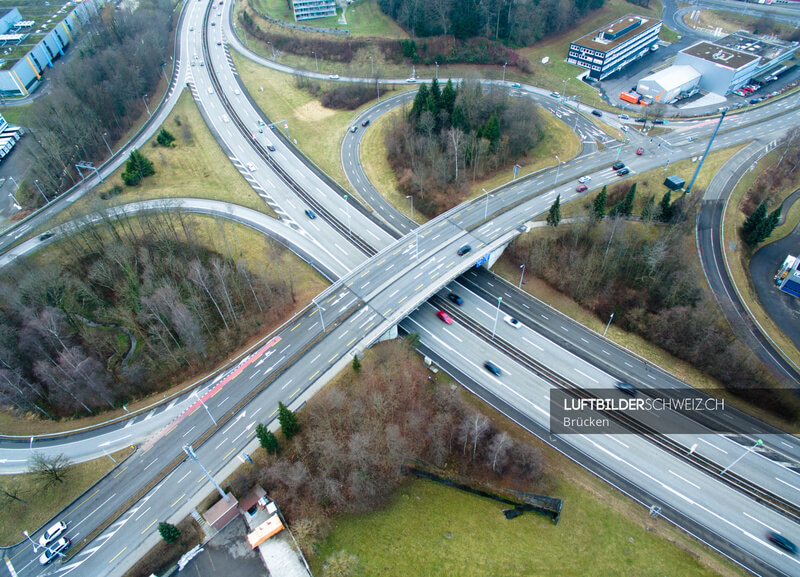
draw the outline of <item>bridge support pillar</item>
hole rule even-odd
[[[503,253],[508,244],[506,244],[494,250],[484,257],[483,262],[480,264],[487,269],[490,269],[500,257]]]
[[[397,325],[394,325],[378,339],[378,342],[396,339],[398,336],[398,330]]]

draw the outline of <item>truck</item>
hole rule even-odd
[[[640,95],[636,93],[626,92],[622,92],[620,95],[620,99],[627,102],[634,104],[643,104],[642,99]]]

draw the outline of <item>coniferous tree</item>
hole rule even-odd
[[[299,425],[296,414],[290,410],[281,402],[279,402],[279,408],[278,419],[283,433],[287,440],[292,438],[299,430]]]
[[[634,202],[635,195],[636,191],[636,183],[634,182],[631,186],[629,190],[623,199],[619,210],[619,214],[625,216],[630,216],[632,213]]]
[[[655,210],[655,203],[654,196],[650,195],[645,202],[642,212],[641,217],[643,221],[650,221],[654,218]]]
[[[551,207],[547,217],[547,224],[554,227],[558,226],[561,219],[560,208],[560,194],[559,194]]]
[[[762,201],[758,206],[747,218],[743,224],[741,230],[743,238],[747,239],[752,232],[767,218],[767,214],[766,201]]]
[[[449,78],[442,91],[440,101],[441,105],[440,108],[446,111],[451,114],[453,113],[457,92],[453,86],[452,82]]]
[[[671,191],[668,189],[659,204],[660,210],[660,220],[664,222],[669,222],[672,218],[673,213],[673,209],[671,205]]]
[[[178,540],[182,532],[175,526],[171,524],[164,522],[160,522],[158,526],[158,530],[160,535],[165,542],[171,544]]]
[[[607,188],[608,187],[604,186],[600,193],[596,196],[593,202],[592,217],[596,220],[602,220],[605,216],[606,205],[607,199]]]

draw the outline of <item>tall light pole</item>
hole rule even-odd
[[[482,188],[482,190],[485,194],[485,208],[484,221],[488,216],[488,204],[489,196],[490,196],[488,192],[485,188]]]
[[[146,100],[146,99],[148,96],[148,94],[146,92],[142,97],[144,103],[149,116],[150,117],[152,116],[150,111],[149,106]]]
[[[411,195],[407,195],[406,198],[409,199],[410,199],[411,209],[411,219],[413,222],[414,218],[413,199],[413,196]]]
[[[554,155],[557,161],[557,169],[554,181],[554,185],[557,183],[558,179],[558,175],[560,167],[560,160],[558,156],[556,155]]]
[[[267,44],[271,47],[273,60],[277,59],[276,58],[276,56],[274,46],[271,41],[270,43],[268,40]]]
[[[33,545],[33,550],[34,554],[37,552],[39,547],[43,547],[40,545],[38,546],[30,537],[27,531],[23,530],[24,535]],[[65,555],[62,551],[55,551],[48,545],[42,546],[51,553],[51,555],[56,554],[63,558]]]
[[[343,198],[346,204],[346,212],[348,220],[348,236],[352,238],[351,229],[350,213],[349,204],[347,201],[348,200],[348,196],[346,193],[343,197]]]
[[[728,111],[727,107],[722,110],[720,119],[709,141],[705,151],[699,162],[694,174],[686,190],[685,194],[688,195],[690,194],[695,181],[700,171],[714,141],[720,127]]]
[[[758,440],[733,462],[720,472],[720,476],[724,475],[727,471],[757,447],[762,445],[763,443],[761,439],[756,439]]]
[[[438,70],[439,66],[438,62],[435,61],[435,77],[438,81]]]
[[[212,477],[205,468],[199,461],[191,445],[184,445],[183,449],[187,456],[197,464],[203,472],[204,474],[211,482],[215,487],[219,493],[226,502],[230,500],[230,499]]]
[[[502,82],[504,82],[505,74],[507,63],[506,61],[503,66],[503,69]]]
[[[33,546],[33,554],[37,553],[38,549],[38,545],[31,539],[27,531],[23,529],[22,534],[26,537],[28,541],[30,541]]]
[[[323,315],[323,312],[320,306],[316,301],[316,300],[312,299],[312,301],[316,306],[319,312],[320,316],[323,332],[327,332],[326,331]]]
[[[415,239],[415,260],[418,260],[419,238],[418,233],[418,229],[416,228],[414,229]]]
[[[110,155],[113,156],[113,152],[105,137],[107,136],[107,132],[102,132],[104,133],[101,133],[102,138],[109,151]]]
[[[36,179],[35,178],[34,183],[36,187],[47,203],[49,203],[50,202],[46,195],[43,192],[38,183],[38,179]]]
[[[603,337],[605,337],[607,331],[614,317],[614,313],[612,312],[610,316],[609,320],[605,328],[603,333]]]
[[[499,315],[499,310],[500,304],[502,300],[502,297],[498,297],[498,302],[497,306],[495,319],[491,338],[493,340],[495,336],[496,328]]]
[[[525,264],[522,264],[520,268],[521,268],[521,274],[519,283],[518,288],[521,289],[521,285],[523,281],[524,274],[525,268]]]
[[[202,399],[198,394],[196,390],[191,394],[196,397],[205,409],[210,419],[211,419],[215,426],[217,425],[217,422],[211,414],[208,408]]]
[[[315,67],[317,72],[319,71],[318,67],[318,63],[317,56],[315,51],[312,51],[313,56],[314,54],[315,63]]]

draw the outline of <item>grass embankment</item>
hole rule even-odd
[[[678,41],[682,37],[678,32],[667,26],[663,25],[659,36],[661,40],[669,43],[673,43]]]
[[[184,90],[177,104],[163,126],[175,137],[174,146],[168,148],[155,145],[155,135],[139,150],[154,163],[155,175],[145,178],[138,187],[126,187],[120,178],[125,166],[119,169],[101,185],[76,202],[72,209],[63,212],[48,224],[48,228],[95,210],[98,206],[116,206],[132,202],[164,198],[185,197],[211,199],[240,205],[274,217],[274,213],[256,193],[231,162],[227,155],[220,147],[207,127],[188,90]],[[106,200],[100,199],[99,195],[110,190],[113,185],[122,186],[123,192]]]
[[[652,195],[656,203],[660,201],[667,190],[663,183],[666,176],[679,175],[689,183],[699,161],[697,156],[697,161],[693,163],[691,158],[671,163],[667,169],[660,167],[641,173],[634,174],[630,177],[608,185],[608,194],[617,187],[623,187],[626,192],[635,181],[637,187],[633,215],[639,215],[648,197]],[[743,145],[737,146],[715,151],[709,154],[699,175],[694,184],[693,194],[699,194],[706,188],[719,170]],[[590,192],[578,201],[562,204],[561,212],[562,218],[589,215],[595,198],[602,188],[589,181]],[[654,146],[653,150],[646,148],[645,154],[659,154]],[[672,201],[678,198],[679,193],[672,192]],[[630,146],[627,150],[631,153],[635,150]],[[546,214],[540,218],[544,219]],[[610,203],[607,208],[611,208]]]
[[[404,38],[408,35],[389,17],[380,10],[376,0],[359,0],[347,6],[345,13],[346,24],[339,24],[339,18],[342,10],[337,10],[337,16],[315,19],[311,21],[300,23],[310,26],[336,29],[341,30],[348,30],[352,36],[371,36],[391,38]],[[271,17],[287,22],[295,23],[294,14],[285,0],[251,0],[250,4],[261,12]]]
[[[754,170],[746,172],[730,196],[723,224],[723,236],[722,247],[725,252],[730,273],[739,293],[752,314],[767,334],[795,364],[800,365],[800,354],[792,341],[772,320],[761,305],[751,279],[749,269],[750,256],[756,252],[747,248],[742,242],[738,232],[746,217],[740,208],[748,191],[760,174],[767,168],[778,162],[783,151],[777,148],[761,159]],[[784,238],[800,221],[800,208],[796,203],[790,210],[783,225],[775,229],[772,236],[760,246]],[[772,192],[772,196],[779,202],[786,198],[795,188]]]
[[[724,34],[730,34],[740,30],[757,30],[762,19],[757,11],[754,16],[733,12],[702,9],[695,26],[691,12],[684,15],[683,20],[687,26],[714,31],[719,27]],[[795,28],[791,25],[771,20],[768,24],[770,29],[769,33],[775,33],[779,38],[787,39],[795,32]],[[746,10],[746,3],[743,8]]]
[[[62,510],[108,472],[117,465],[109,458],[103,457],[90,461],[73,465],[67,471],[64,484],[58,484],[45,489],[41,488],[37,477],[30,473],[0,476],[0,483],[4,490],[12,492],[19,490],[18,496],[26,503],[7,499],[3,505],[3,513],[0,517],[0,546],[10,546],[25,538],[20,531],[27,530],[31,535],[56,513]],[[119,462],[133,452],[129,447],[110,455]]]
[[[284,278],[292,280],[296,298],[295,305],[274,326],[264,327],[263,334],[268,334],[328,286],[328,282],[290,251],[275,243],[268,243],[263,235],[242,225],[208,216],[191,215],[186,218],[198,223],[197,240],[210,250],[214,250],[226,255],[230,252],[234,259],[246,259],[251,272],[278,280]],[[4,411],[0,412],[0,431],[7,435],[18,435],[22,436],[50,434],[96,425],[126,414],[124,410],[119,409],[92,416],[69,420],[53,421],[41,419],[31,415],[21,418]],[[126,402],[126,408],[132,412],[162,400],[190,385],[199,375],[184,380],[159,393]],[[54,244],[52,249],[46,249],[32,257],[33,266],[42,266],[59,257],[59,252]],[[239,351],[232,351],[229,356],[234,358],[258,341],[259,337],[255,337]]]

